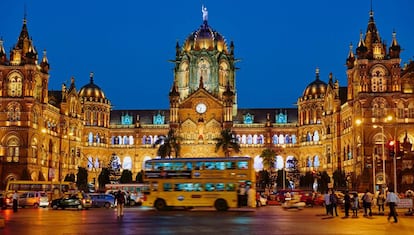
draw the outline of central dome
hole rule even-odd
[[[105,95],[101,88],[95,84],[94,85],[93,78],[93,73],[91,73],[90,78],[90,83],[82,87],[79,92],[79,96],[81,97],[90,98],[88,97],[96,98],[101,99],[99,98],[105,99]]]
[[[323,81],[319,79],[319,69],[317,69],[316,72],[316,79],[308,85],[304,91],[303,96],[304,97],[318,97],[325,94],[327,86],[327,84]]]
[[[227,53],[228,51],[225,39],[221,34],[211,28],[208,24],[208,14],[207,10],[203,5],[202,9],[203,15],[203,23],[200,28],[193,32],[186,40],[183,47],[185,51],[196,50],[196,51],[203,50],[217,50],[221,53],[223,51]]]

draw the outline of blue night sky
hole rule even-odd
[[[63,81],[69,85],[71,76],[75,77],[76,85],[78,90],[89,82],[89,72],[94,71],[94,82],[101,87],[112,103],[114,109],[168,109],[169,105],[168,95],[173,79],[173,64],[167,61],[175,58],[175,46],[177,41],[182,45],[187,36],[201,26],[202,22],[201,4],[205,4],[208,10],[208,22],[211,27],[222,34],[229,44],[234,40],[235,48],[235,56],[241,60],[237,65],[236,82],[239,108],[293,108],[307,85],[315,79],[315,68],[320,67],[320,78],[326,82],[331,71],[341,86],[347,86],[345,61],[349,51],[349,44],[358,45],[360,30],[365,33],[369,18],[370,0],[305,0],[287,1],[265,0],[260,1],[188,0],[171,1],[167,0],[152,1],[122,0],[118,1],[84,0],[59,1],[53,0],[26,1],[20,0],[2,0],[0,19],[0,36],[4,41],[4,46],[7,52],[17,42],[26,8],[28,29],[41,59],[43,49],[47,49],[47,56],[51,65],[49,89],[60,90]],[[402,47],[402,63],[407,62],[414,57],[414,17],[412,13],[414,6],[414,0],[373,0],[374,18],[381,37],[389,47],[394,29],[397,34],[397,39]]]

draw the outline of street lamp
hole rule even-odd
[[[385,145],[384,136],[385,138],[384,131],[384,127],[380,125],[373,125],[373,128],[381,128],[381,132],[382,146],[382,158],[383,164],[382,168],[383,174],[383,183],[384,187],[386,186],[386,182],[385,167]],[[375,190],[374,188],[374,192],[375,194]],[[375,167],[374,165],[373,167]],[[374,180],[375,182],[375,179]]]

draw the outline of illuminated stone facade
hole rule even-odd
[[[49,65],[45,51],[39,64],[38,54],[28,33],[26,19],[17,43],[12,50],[8,59],[1,41],[0,48],[0,80],[1,94],[0,133],[1,181],[3,185],[8,179],[61,180],[69,173],[76,173],[78,165],[89,169],[89,181],[96,179],[102,167],[108,165],[112,157],[116,160],[113,168],[132,170],[134,178],[145,160],[156,157],[157,149],[152,146],[159,136],[167,134],[170,129],[176,130],[181,140],[180,157],[224,156],[222,152],[215,152],[215,138],[220,136],[221,129],[231,128],[241,143],[241,152],[236,155],[253,157],[258,170],[263,168],[259,155],[268,147],[276,151],[275,169],[286,168],[286,159],[298,159],[300,173],[326,171],[331,176],[336,169],[347,173],[350,188],[372,187],[372,157],[382,157],[382,143],[395,138],[402,143],[412,143],[414,139],[414,63],[401,67],[400,48],[394,32],[391,46],[387,48],[377,31],[372,12],[370,16],[366,33],[362,36],[354,53],[352,46],[346,60],[348,81],[346,87],[341,87],[331,73],[326,84],[319,76],[319,69],[316,70],[315,80],[306,87],[303,94],[297,101],[297,108],[238,109],[236,86],[236,69],[235,47],[232,41],[229,46],[223,36],[211,28],[205,11],[201,26],[187,37],[182,46],[176,45],[174,76],[169,94],[170,106],[169,110],[112,110],[110,101],[94,81],[93,73],[90,74],[90,83],[77,90],[74,77],[69,86],[63,85],[61,91],[48,91]],[[399,161],[398,182],[414,185],[410,171],[413,167],[411,145]],[[386,158],[386,184],[392,183],[392,160]],[[383,184],[382,166],[376,165],[376,184]],[[374,129],[373,124],[380,125],[382,129]],[[394,119],[384,121],[389,114]],[[385,137],[381,139],[383,129]]]

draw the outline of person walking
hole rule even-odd
[[[381,192],[383,191],[379,191],[378,197],[377,197],[378,213],[380,214],[384,214],[384,210],[385,198],[384,194]]]
[[[369,191],[368,188],[362,198],[364,210],[364,216],[372,216],[372,212],[371,208],[372,204],[373,196]]]
[[[333,216],[331,205],[331,201],[330,194],[331,190],[329,189],[324,195],[324,202],[326,210],[326,215],[329,215]]]
[[[120,190],[119,189],[116,195],[115,199],[117,206],[117,217],[118,219],[123,217],[124,213],[123,213],[125,201],[125,194]]]
[[[359,201],[358,195],[359,194],[355,193],[353,195],[352,201],[352,205],[353,217],[358,217]]]
[[[388,216],[387,220],[389,221],[392,215],[393,219],[394,217],[394,222],[396,223],[398,222],[396,210],[396,204],[397,206],[400,200],[397,194],[396,195],[393,189],[390,189],[388,194],[386,198],[386,204],[388,204],[390,211],[388,215]]]
[[[331,205],[331,209],[332,217],[335,212],[335,216],[338,216],[337,207],[337,203],[338,199],[337,195],[333,192],[331,192],[330,197]]]
[[[351,198],[348,191],[346,191],[344,197],[344,203],[345,217],[349,217],[349,212],[351,205]]]
[[[12,202],[13,212],[17,212],[18,210],[18,194],[16,189],[12,196]]]

